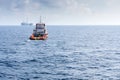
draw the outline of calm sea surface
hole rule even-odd
[[[31,26],[1,26],[0,29],[0,80],[120,80],[120,26],[47,26],[48,31],[49,35],[47,40],[43,41],[33,41],[29,40],[29,37],[32,33],[33,28],[34,30],[34,26],[30,27]]]

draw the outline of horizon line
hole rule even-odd
[[[48,24],[45,26],[120,26],[120,23],[119,25],[117,24],[112,24],[114,25],[108,24],[103,24],[105,25],[99,24],[79,24],[81,25],[74,24],[76,25],[68,24],[60,25],[62,24]],[[13,24],[9,25],[3,25],[5,24],[1,25],[0,26],[23,26],[21,25],[11,25]],[[36,24],[32,25],[32,26],[36,26],[34,25]],[[28,26],[29,26],[29,25],[28,24]]]

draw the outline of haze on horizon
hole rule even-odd
[[[40,15],[41,15],[44,22],[49,25],[120,25],[120,4],[119,6],[120,0],[0,0],[0,25],[19,25],[22,21],[26,21],[26,18],[28,18],[28,21],[34,23],[39,22],[39,19]]]

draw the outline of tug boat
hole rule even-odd
[[[48,38],[48,34],[46,28],[45,27],[45,23],[41,23],[41,19],[40,18],[40,23],[38,23],[37,22],[36,27],[33,31],[33,34],[31,35],[29,39],[32,40],[46,40]]]

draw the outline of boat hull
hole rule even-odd
[[[32,40],[46,40],[48,38],[48,34],[44,34],[43,36],[36,37],[32,34],[29,39]]]

